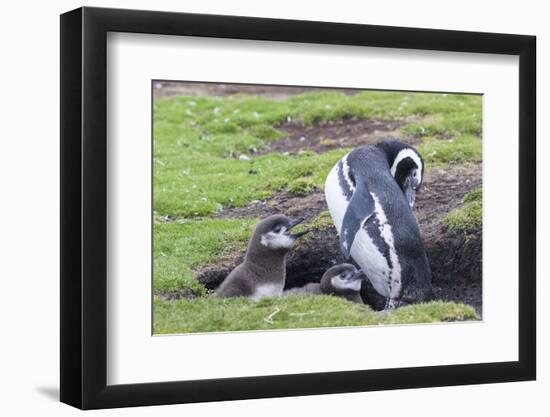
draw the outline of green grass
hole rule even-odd
[[[203,296],[208,293],[207,289],[195,278],[195,275],[187,263],[180,258],[174,257],[156,256],[154,259],[153,269],[154,273],[153,290],[155,294],[179,293],[185,296]]]
[[[170,256],[179,257],[191,267],[210,262],[214,259],[244,248],[258,219],[217,219],[213,218],[182,223],[174,222],[155,224],[154,231],[154,256]]]
[[[232,254],[244,250],[257,220],[253,219],[206,219],[197,221],[160,223],[154,225],[154,289],[156,293],[188,290],[197,295],[204,295],[206,290],[194,277],[193,268],[223,259]]]
[[[427,164],[437,165],[453,163],[466,163],[471,162],[476,163],[482,161],[482,142],[479,137],[468,135],[463,135],[451,140],[442,140],[432,137],[426,138],[422,144],[417,147]]]
[[[335,163],[345,154],[346,150],[341,149],[321,154],[305,154],[294,156],[278,154],[261,156],[249,161],[192,155],[184,152],[171,158],[171,162],[159,155],[160,160],[167,161],[161,169],[155,166],[154,210],[159,215],[166,215],[190,217],[210,215],[220,211],[225,207],[235,207],[244,206],[254,200],[264,199],[279,191],[285,191],[298,195],[309,193],[323,185],[326,174]]]
[[[409,124],[404,128],[404,132],[408,134],[412,134],[420,136],[431,136],[452,137],[465,134],[480,136],[482,132],[481,108],[476,108],[470,104],[465,111],[461,111],[451,114],[436,114],[432,117],[428,117],[421,121]]]
[[[156,101],[154,105],[154,209],[157,215],[191,217],[210,215],[230,206],[245,206],[253,200],[264,199],[279,191],[284,191],[299,195],[310,193],[321,186],[329,169],[347,150],[343,149],[320,154],[309,152],[296,156],[277,154],[255,156],[255,152],[265,143],[285,135],[275,127],[288,119],[309,124],[318,121],[333,120],[350,117],[400,119],[412,116],[421,118],[429,114],[432,126],[444,125],[445,133],[452,136],[468,133],[478,133],[477,129],[465,128],[462,122],[472,119],[481,124],[481,96],[416,93],[365,92],[352,96],[334,92],[322,92],[294,96],[282,102],[246,95],[237,95],[226,97],[179,97]],[[433,157],[447,163],[453,148],[462,147],[463,158],[474,159],[478,157],[472,144],[462,144],[469,139],[458,139],[447,144],[447,157]],[[417,134],[426,122],[414,122],[404,131]],[[434,128],[426,130],[434,136],[441,131]]]
[[[481,203],[483,194],[482,189],[483,188],[479,187],[475,189],[466,194],[463,200],[466,203],[473,202],[477,202]]]
[[[464,202],[463,206],[448,214],[444,222],[444,225],[447,231],[451,233],[470,233],[480,229],[482,224],[482,188],[478,188],[468,193],[464,198]]]
[[[473,320],[477,319],[475,311],[471,306],[456,303],[434,302],[403,307],[391,313],[375,312],[367,306],[351,303],[341,298],[329,296],[294,295],[286,297],[264,299],[258,302],[245,298],[221,299],[214,297],[206,297],[194,300],[163,301],[157,298],[154,302],[154,334],[231,331],[287,329],[302,328],[358,326],[393,324],[431,323],[435,322]]]
[[[314,177],[302,177],[293,180],[289,182],[287,188],[286,186],[286,191],[291,194],[297,196],[304,196],[312,193],[316,191],[322,185],[317,182]]]

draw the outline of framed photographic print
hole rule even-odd
[[[61,401],[85,409],[533,380],[536,374],[535,259],[535,38],[530,36],[113,9],[82,8],[61,15]]]

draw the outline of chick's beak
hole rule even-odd
[[[305,220],[302,218],[293,218],[292,220],[291,218],[287,225],[287,230],[289,230],[296,226],[297,225],[303,222]]]
[[[287,225],[287,230],[291,230],[293,228],[304,221],[304,219],[302,218],[294,218],[289,221]],[[308,231],[310,230],[305,230],[303,231],[291,234],[292,237],[296,239],[310,232]]]

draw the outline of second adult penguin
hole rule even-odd
[[[356,148],[342,159],[329,173],[325,186],[325,195],[329,210],[340,237],[341,250],[346,258],[351,256],[360,266],[378,293],[387,298],[386,309],[394,308],[402,297],[410,301],[425,301],[431,298],[431,272],[418,226],[411,208],[413,201],[407,188],[403,189],[397,178],[396,168],[405,159],[400,157],[405,154],[412,159],[411,155],[417,155],[406,144],[384,142],[380,144]],[[411,170],[404,185],[412,187],[411,192],[417,190],[421,180],[418,168]],[[401,151],[395,152],[396,147],[402,147]]]
[[[303,221],[303,219],[291,219],[283,215],[273,215],[258,223],[248,246],[244,262],[236,267],[225,279],[214,294],[220,297],[233,297],[246,296],[257,300],[265,297],[282,296],[286,278],[286,255],[298,238],[304,235],[307,231],[295,233],[290,232],[294,227]]]

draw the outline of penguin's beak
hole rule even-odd
[[[414,185],[412,180],[408,180],[405,185],[405,188],[404,193],[408,202],[411,209],[414,205],[416,198],[416,190],[415,185]],[[417,184],[416,180],[414,183]]]
[[[304,219],[302,218],[294,218],[289,221],[287,225],[287,231],[289,231],[296,226],[304,221]],[[289,234],[295,239],[296,239],[310,232],[308,231],[310,230],[305,230],[297,233]]]

